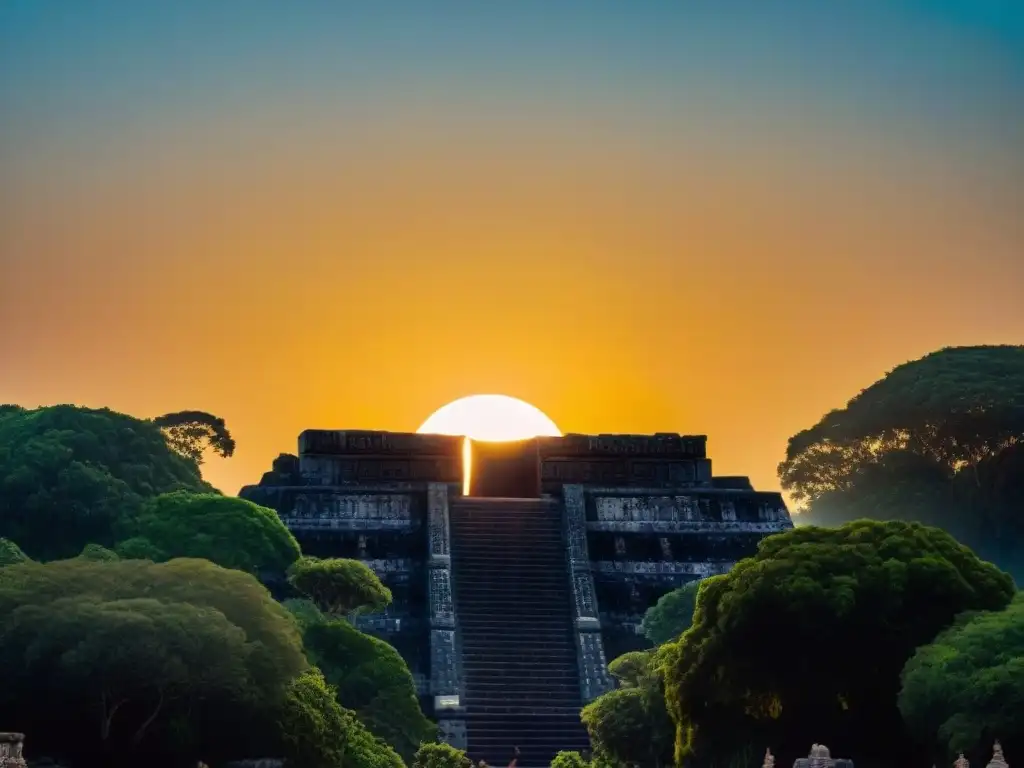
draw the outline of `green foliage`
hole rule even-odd
[[[0,567],[21,563],[29,561],[29,559],[17,544],[5,538],[0,538]]]
[[[211,493],[213,489],[203,481],[196,464],[171,450],[156,424],[104,409],[100,410],[63,405],[30,410],[6,406],[0,414],[0,535],[17,543],[33,559],[46,560],[75,557],[89,542],[112,548],[120,522],[138,512],[146,498],[177,490]]]
[[[205,558],[222,566],[257,574],[261,572],[284,572],[300,555],[299,545],[274,511],[239,498],[208,494],[176,492],[158,496],[146,502],[137,518],[126,525],[133,535],[116,548],[124,557],[144,557],[158,562],[177,557]]]
[[[920,647],[904,668],[898,705],[908,727],[921,742],[934,744],[937,749],[936,762],[948,759],[961,751],[983,757],[994,739],[1000,739],[1011,755],[1024,749],[1024,595],[1018,593],[1011,605],[1003,611],[968,614],[930,644]]]
[[[350,615],[358,611],[372,612],[382,610],[391,603],[392,596],[390,591],[367,565],[357,560],[343,559],[319,559],[311,557],[302,557],[289,568],[288,581],[297,590],[309,598],[322,610],[336,616]]]
[[[464,752],[446,744],[440,743],[424,743],[416,752],[413,763],[411,768],[473,768],[473,763]]]
[[[802,753],[809,732],[839,753],[876,757],[903,743],[902,724],[895,705],[901,669],[919,645],[929,642],[964,610],[996,610],[1005,606],[1015,594],[1012,579],[936,528],[899,522],[858,521],[838,529],[800,528],[763,539],[755,557],[740,562],[727,574],[705,580],[699,592],[693,628],[663,652],[668,702],[677,727],[677,759],[720,759],[746,746],[770,744],[780,752]]]
[[[700,581],[693,581],[663,595],[645,614],[642,624],[643,633],[654,645],[660,645],[676,639],[691,626]]]
[[[834,410],[790,439],[785,460],[778,466],[782,485],[802,506],[801,517],[812,524],[837,525],[859,518],[917,521],[941,527],[981,553],[1024,577],[1024,519],[1017,512],[1024,503],[1024,372],[1024,346],[948,348],[900,366],[852,399],[845,408]]]
[[[643,686],[649,677],[653,656],[653,651],[634,651],[625,653],[612,661],[608,667],[610,674],[618,681],[620,686],[634,688]]]
[[[162,766],[189,760],[233,757],[266,747],[274,732],[268,727],[291,679],[308,667],[293,620],[253,577],[200,560],[176,560],[161,565],[139,560],[104,561],[74,558],[45,564],[27,563],[0,569],[0,666],[5,684],[0,689],[0,720],[20,731],[32,733],[35,750],[84,765],[144,764]]]
[[[589,768],[591,763],[582,756],[579,752],[573,751],[559,751],[550,764],[550,768]]]
[[[293,617],[303,631],[314,625],[326,622],[328,619],[312,601],[307,599],[289,599],[282,602],[283,605]]]
[[[327,683],[320,670],[313,668],[296,678],[289,687],[279,723],[286,750],[288,766],[302,768],[405,768],[402,760],[389,746],[369,733],[353,714],[339,705],[333,688]]]
[[[146,538],[139,536],[134,536],[119,542],[115,548],[115,552],[121,559],[146,560],[157,562],[168,560],[166,553],[159,549]]]
[[[343,619],[307,625],[304,634],[305,647],[310,661],[321,669],[331,685],[335,687],[340,705],[355,712],[371,732],[385,740],[406,760],[412,759],[421,743],[436,739],[436,727],[423,714],[420,708],[412,676],[405,662],[397,651],[386,642],[361,632]]]
[[[609,671],[626,686],[600,696],[583,709],[581,717],[599,759],[594,761],[617,765],[650,765],[655,766],[672,764],[674,725],[666,708],[663,671],[665,651],[659,651],[625,653],[609,665]]]
[[[201,411],[184,411],[162,415],[153,419],[153,423],[162,430],[169,446],[178,453],[199,465],[203,463],[204,448],[208,447],[216,454],[225,458],[234,455],[235,443],[223,419]]]
[[[91,543],[85,546],[79,556],[80,558],[97,561],[117,561],[119,557],[116,552],[96,544]]]

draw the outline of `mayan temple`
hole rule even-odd
[[[581,707],[612,687],[606,662],[626,651],[648,646],[638,629],[644,612],[663,594],[691,580],[726,572],[736,561],[753,553],[762,537],[793,527],[780,493],[755,491],[746,477],[714,477],[704,436],[567,435],[507,443],[466,442],[462,437],[384,432],[309,430],[299,436],[298,455],[282,454],[258,484],[241,489],[242,497],[275,509],[309,556],[358,558],[373,568],[393,592],[394,602],[385,612],[358,618],[360,628],[386,639],[402,653],[418,682],[425,712],[437,720],[444,740],[496,765],[506,764],[514,746],[522,748],[521,766],[547,766],[556,751],[590,747],[578,717]]]

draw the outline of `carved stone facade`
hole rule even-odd
[[[613,687],[606,663],[622,652],[647,645],[639,633],[642,614],[664,593],[688,581],[726,572],[738,560],[752,554],[761,538],[792,526],[780,494],[755,492],[746,477],[713,478],[704,436],[573,435],[537,439],[536,451],[542,492],[560,505],[566,551],[566,589],[570,592],[581,692],[581,705]],[[244,487],[239,495],[275,509],[309,556],[355,558],[367,563],[391,589],[395,599],[385,612],[359,617],[357,626],[389,640],[409,663],[426,709],[435,713],[445,739],[456,745],[465,737],[465,716],[460,699],[459,623],[453,599],[449,499],[462,488],[462,438],[385,432],[310,430],[300,435],[298,455],[281,454],[258,485]]]
[[[582,485],[566,485],[563,491],[563,518],[574,610],[575,632],[577,647],[581,692],[583,703],[587,703],[615,687],[607,669],[607,660],[604,649],[588,549],[585,510],[585,491]]]
[[[25,768],[26,762],[23,755],[24,734],[11,732],[0,732],[0,768]]]

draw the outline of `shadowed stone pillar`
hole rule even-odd
[[[584,489],[582,485],[564,485],[563,489],[564,509],[564,527],[566,535],[574,612],[574,625],[579,667],[581,691],[583,702],[588,703],[615,687],[607,668],[597,604],[587,544],[587,537]]]
[[[458,656],[456,642],[456,618],[452,587],[450,525],[447,484],[431,482],[428,486],[428,588],[430,639],[430,685],[441,740],[461,749],[465,749],[465,722],[457,717],[462,711],[458,667]]]

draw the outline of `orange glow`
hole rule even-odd
[[[465,437],[463,443],[463,447],[462,451],[463,455],[463,496],[469,496],[471,484],[472,460],[472,453],[471,438]]]
[[[561,432],[553,421],[539,409],[522,400],[504,395],[485,394],[464,397],[439,408],[418,429],[418,433],[426,433],[464,436],[463,449],[463,495],[469,495],[472,466],[472,440],[483,442],[508,442],[542,436],[560,436]]]
[[[297,434],[308,427],[412,431],[454,392],[510,392],[542,406],[564,432],[707,433],[715,474],[750,474],[756,487],[774,490],[788,439],[901,363],[947,345],[1017,343],[1024,335],[1020,152],[982,165],[972,152],[890,132],[850,136],[811,117],[795,122],[782,143],[770,134],[739,142],[691,123],[639,140],[629,125],[562,132],[543,115],[524,111],[531,141],[521,124],[434,123],[400,114],[351,139],[342,123],[296,116],[289,129],[254,115],[232,113],[220,124],[185,119],[165,126],[169,135],[131,121],[110,156],[85,132],[73,146],[35,139],[5,153],[0,181],[0,325],[18,331],[0,335],[0,403],[104,405],[143,418],[194,407],[224,418],[239,446],[232,459],[208,458],[202,474],[227,494],[258,480],[279,453],[295,450]],[[300,128],[322,124],[331,141],[316,144]],[[789,126],[795,111],[765,124]]]

